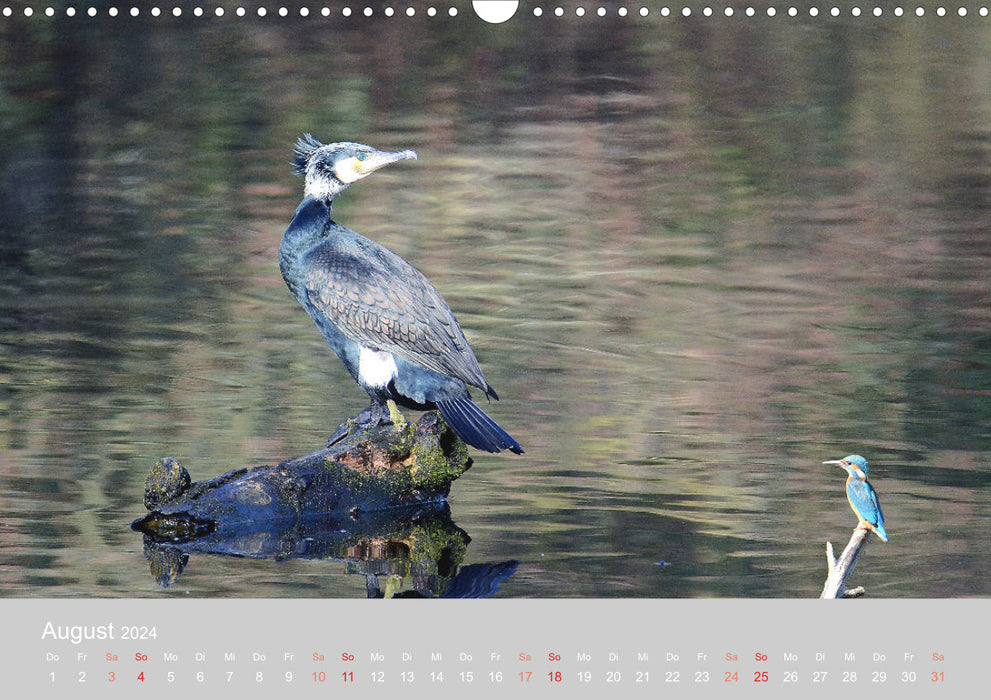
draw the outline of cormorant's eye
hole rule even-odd
[[[356,157],[358,161],[364,161],[366,158],[366,154],[364,153],[358,153]]]

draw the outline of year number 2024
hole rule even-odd
[[[121,626],[120,631],[122,640],[142,640],[157,639],[157,626]]]

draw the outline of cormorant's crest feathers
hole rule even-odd
[[[298,139],[294,149],[294,157],[292,163],[292,173],[298,176],[305,176],[308,162],[313,152],[325,145],[315,139],[311,134],[307,133],[304,136]]]

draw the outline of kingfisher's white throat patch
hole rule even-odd
[[[393,356],[390,352],[379,351],[361,347],[359,357],[358,376],[361,384],[375,388],[384,388],[397,376],[397,367]]]

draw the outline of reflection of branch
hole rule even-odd
[[[820,599],[827,599],[858,597],[864,595],[865,591],[863,587],[851,589],[846,588],[846,581],[854,570],[867,543],[870,532],[867,528],[857,527],[854,532],[847,546],[838,560],[834,556],[834,552],[831,542],[827,542],[827,556],[828,576],[821,594]]]

